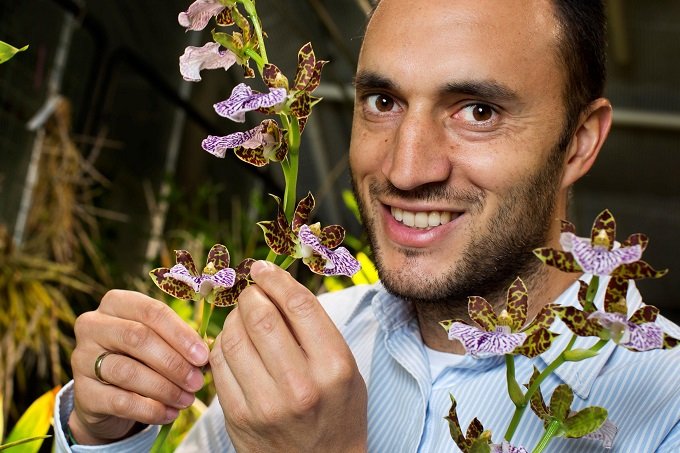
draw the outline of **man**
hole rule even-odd
[[[504,302],[506,288],[519,274],[530,288],[530,316],[549,302],[569,303],[575,299],[578,276],[540,266],[530,251],[539,246],[559,247],[559,218],[565,218],[568,188],[590,169],[610,129],[612,109],[602,94],[604,79],[604,21],[601,3],[595,1],[527,0],[382,0],[370,20],[360,56],[356,80],[356,102],[350,155],[353,183],[379,267],[382,285],[354,288],[322,297],[323,309],[314,296],[277,267],[258,261],[251,270],[255,285],[245,290],[209,355],[220,402],[214,402],[185,441],[182,451],[457,451],[444,420],[454,394],[463,428],[477,415],[499,444],[514,408],[506,393],[503,361],[465,357],[460,343],[449,341],[438,321],[466,317],[467,295],[481,295],[497,306]],[[149,447],[157,431],[151,425],[173,421],[178,409],[189,405],[202,382],[199,367],[208,362],[208,351],[197,336],[163,304],[139,294],[117,291],[106,295],[97,311],[82,315],[75,326],[78,344],[73,356],[74,387],[67,387],[60,400],[57,427],[68,426],[74,443],[127,452]],[[680,387],[675,377],[680,370],[678,350],[637,354],[608,346],[593,360],[565,365],[542,385],[547,396],[558,383],[567,382],[576,392],[575,408],[598,404],[607,407],[618,430],[613,452],[680,451]],[[543,433],[542,421],[527,413],[512,442],[532,448]],[[597,441],[556,439],[549,451],[602,451]],[[528,381],[534,363],[541,368],[557,354],[549,352],[534,360],[518,358],[516,372],[521,384]],[[627,303],[640,305],[640,296],[631,284]],[[94,373],[93,362],[105,352],[112,352],[99,362],[101,382]],[[61,448],[67,448],[64,434],[57,428]]]

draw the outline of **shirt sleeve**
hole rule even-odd
[[[73,381],[70,382],[64,386],[58,394],[55,401],[54,420],[54,429],[55,437],[54,444],[56,453],[75,452],[73,453],[84,452],[117,453],[122,452],[138,452],[147,451],[151,448],[160,428],[159,426],[152,425],[130,437],[120,441],[105,445],[74,445],[69,447],[64,430],[74,405],[73,398]]]

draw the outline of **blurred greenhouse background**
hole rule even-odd
[[[219,240],[228,245],[234,261],[260,253],[261,233],[253,222],[270,217],[274,205],[266,194],[283,192],[278,167],[258,171],[229,155],[221,161],[201,150],[200,141],[208,134],[222,135],[244,128],[215,115],[211,105],[227,96],[242,74],[238,69],[205,71],[201,83],[184,82],[178,72],[178,57],[187,45],[201,45],[210,39],[210,31],[185,33],[177,22],[177,14],[188,6],[190,0],[27,0],[0,0],[0,40],[30,48],[0,67],[0,267],[1,279],[22,269],[25,279],[0,295],[4,315],[0,383],[4,394],[36,395],[68,379],[67,355],[71,344],[69,327],[74,315],[94,307],[106,287],[147,288],[145,271],[156,264],[169,262],[172,249],[185,246],[202,257],[206,247]],[[615,213],[621,235],[642,231],[652,237],[645,259],[656,267],[672,269],[665,279],[640,283],[645,300],[680,322],[680,223],[680,1],[610,0],[610,78],[607,92],[615,106],[614,129],[594,170],[575,188],[571,217],[581,233],[587,231],[594,216],[606,206]],[[316,217],[324,223],[342,223],[357,237],[362,230],[344,204],[340,189],[348,188],[347,159],[353,97],[351,83],[369,0],[258,0],[271,58],[287,75],[294,72],[298,48],[312,40],[317,56],[328,61],[318,95],[324,97],[304,131],[299,195],[311,189],[317,199]],[[11,308],[23,295],[43,302]],[[252,127],[260,120],[251,114],[247,126]],[[32,376],[38,376],[36,389],[27,384]]]

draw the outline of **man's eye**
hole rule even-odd
[[[470,104],[463,108],[460,113],[462,119],[471,123],[483,123],[488,122],[494,119],[496,112],[490,105],[484,104]]]
[[[367,97],[366,99],[366,103],[369,109],[374,109],[379,112],[384,113],[390,112],[394,110],[396,105],[395,101],[389,96],[382,94],[375,94]]]

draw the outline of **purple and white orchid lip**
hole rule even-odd
[[[283,88],[270,88],[268,93],[259,93],[252,90],[248,85],[241,83],[234,88],[230,96],[227,100],[214,104],[214,109],[219,115],[241,123],[245,121],[245,113],[251,111],[263,108],[273,107],[284,102],[287,97],[287,91]]]
[[[228,50],[224,49],[220,49],[220,45],[215,42],[210,42],[200,47],[188,46],[185,50],[184,54],[179,57],[179,65],[181,74],[186,81],[197,82],[201,80],[200,71],[204,69],[212,69],[223,68],[227,70],[236,62],[236,58],[234,54]]]
[[[562,232],[560,238],[560,242],[565,251],[572,253],[576,261],[583,270],[594,275],[603,276],[609,275],[618,267],[624,264],[632,263],[640,260],[643,251],[641,245],[637,244],[632,246],[614,248],[610,250],[605,245],[593,244],[591,239],[578,237],[573,232]]]
[[[246,131],[233,133],[226,136],[216,136],[210,135],[202,141],[201,145],[204,150],[220,158],[224,158],[227,150],[242,147],[248,149],[254,149],[262,146],[266,151],[274,147],[277,143],[275,138],[272,134],[267,133],[266,120],[259,125],[252,129]]]
[[[175,264],[169,271],[166,276],[188,284],[192,289],[203,297],[205,297],[211,293],[214,288],[231,288],[234,284],[236,275],[234,269],[226,268],[220,270],[213,274],[204,272],[199,276],[193,276],[185,266],[180,264]]]
[[[467,325],[461,322],[453,322],[450,327],[448,333],[449,340],[458,340],[465,347],[466,353],[476,357],[484,357],[508,354],[523,344],[527,337],[525,333],[520,332],[512,333],[509,326],[498,326],[492,331],[485,331],[473,326]]]
[[[660,326],[652,322],[636,324],[628,320],[623,314],[617,313],[611,313],[596,311],[587,318],[596,320],[606,329],[610,332],[613,341],[622,346],[639,351],[644,351],[663,348],[664,342],[664,333]]]
[[[181,26],[194,31],[203,30],[207,25],[212,17],[216,16],[227,7],[218,0],[195,0],[185,12],[178,13],[178,21]]]
[[[529,453],[524,447],[520,446],[515,446],[503,440],[502,444],[492,444],[490,447],[490,453]]]
[[[323,245],[318,237],[312,231],[308,225],[302,225],[299,231],[298,236],[302,250],[303,260],[312,256],[312,251],[317,253],[323,257],[326,261],[324,272],[325,275],[343,275],[351,277],[360,270],[360,265],[347,249],[343,247],[339,247],[333,250]]]

